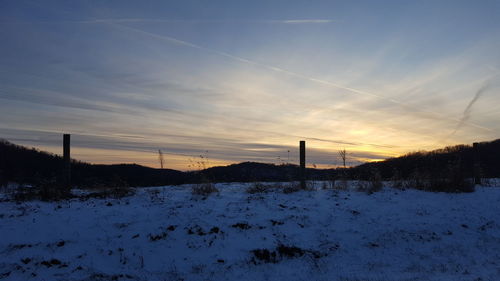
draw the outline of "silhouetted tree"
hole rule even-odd
[[[343,167],[345,170],[346,166],[346,150],[344,149],[340,150],[339,149],[338,153],[341,158],[343,162]]]
[[[158,155],[161,169],[165,168],[164,167],[164,157],[162,152],[159,148],[158,153]]]

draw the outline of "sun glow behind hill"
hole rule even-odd
[[[237,149],[230,154],[222,148],[218,152],[215,147],[214,150],[198,150],[192,154],[188,154],[162,149],[165,160],[165,167],[178,170],[196,170],[216,166],[223,166],[246,161],[255,161],[278,164],[298,164],[298,146],[290,142],[290,146],[285,143],[279,145],[255,144],[247,148]],[[135,163],[147,166],[159,168],[158,151],[154,149],[159,146],[152,144],[149,149],[141,148],[146,144],[141,141],[136,148],[128,143],[126,148],[120,143],[116,143],[116,147],[108,146],[107,142],[89,141],[89,136],[74,134],[72,138],[72,145],[71,152],[72,158],[89,163],[104,164],[129,163]],[[332,168],[342,166],[341,161],[338,155],[338,148],[347,149],[347,165],[351,166],[366,162],[378,161],[390,157],[397,156],[389,149],[381,154],[379,150],[367,153],[371,147],[358,147],[346,145],[342,146],[325,145],[325,141],[307,140],[307,167]],[[19,140],[17,144],[30,146],[34,143],[38,143],[35,148],[57,154],[62,155],[62,136],[58,134],[37,132],[41,137]],[[55,142],[60,142],[60,145],[50,145]],[[374,158],[379,154],[381,158]],[[231,160],[225,160],[230,156]],[[94,148],[100,146],[104,148]]]

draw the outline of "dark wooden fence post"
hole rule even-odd
[[[300,141],[300,180],[301,188],[305,189],[306,187],[306,181],[305,160],[305,141]]]
[[[474,184],[481,184],[480,169],[479,147],[479,144],[477,143],[473,143],[473,168],[474,180]]]
[[[63,171],[63,175],[64,187],[70,189],[71,185],[71,168],[70,147],[70,134],[64,134],[63,137],[63,160],[64,164]]]

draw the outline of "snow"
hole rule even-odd
[[[424,192],[415,190],[401,190],[385,187],[382,191],[369,195],[363,192],[318,189],[285,194],[277,190],[265,193],[249,194],[244,191],[250,184],[216,184],[220,192],[204,198],[193,196],[189,185],[138,189],[135,195],[119,199],[75,199],[58,202],[31,201],[18,204],[11,201],[0,202],[0,280],[278,280],[499,280],[500,272],[500,187],[478,187],[474,193],[454,194]],[[267,251],[271,259],[258,259]],[[288,253],[279,250],[288,249]]]

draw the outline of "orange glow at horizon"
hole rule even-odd
[[[134,151],[107,149],[84,148],[72,145],[71,152],[72,159],[94,164],[137,164],[154,168],[160,168],[157,151]],[[298,159],[291,157],[289,163],[285,153],[279,160],[274,158],[269,161],[256,161],[252,159],[243,159],[236,161],[214,158],[202,154],[200,155],[187,156],[171,154],[162,150],[165,159],[164,168],[185,171],[193,171],[216,166],[224,166],[249,161],[276,164],[286,164],[284,163],[298,164]],[[332,149],[332,146],[321,142],[310,141],[306,141],[306,165],[310,168],[328,169],[332,168],[341,167],[340,161],[336,158],[338,153],[338,149]],[[397,152],[390,149],[375,149],[372,147],[357,147],[351,146],[347,148],[347,166],[354,166],[363,163],[381,161],[388,158],[400,156],[418,150],[401,151]],[[310,150],[314,150],[316,154],[322,154],[329,155],[332,159],[332,163],[315,163],[315,160],[308,156]],[[60,155],[62,154],[62,148],[54,146],[42,146],[34,147],[40,150]],[[371,158],[355,156],[358,153],[367,153],[365,152],[374,153],[387,156],[384,158]],[[298,152],[298,145],[296,149],[293,153]]]

